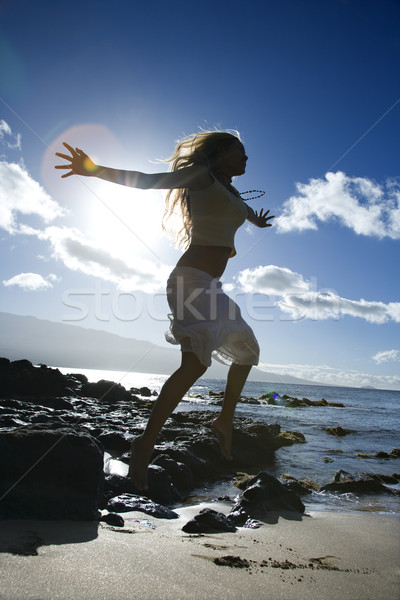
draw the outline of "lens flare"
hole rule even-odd
[[[44,153],[41,165],[41,178],[46,191],[55,197],[56,200],[60,194],[62,198],[66,191],[65,180],[61,180],[61,171],[54,169],[55,164],[62,164],[62,160],[55,156],[55,152],[67,152],[62,143],[66,142],[73,147],[79,147],[85,152],[96,162],[98,156],[102,164],[123,162],[124,154],[124,150],[122,145],[117,138],[107,127],[97,124],[91,123],[77,125],[63,130],[47,147]]]
[[[89,158],[85,158],[84,162],[84,166],[87,172],[94,172],[96,169],[96,164]]]

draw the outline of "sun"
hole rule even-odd
[[[163,193],[157,190],[138,190],[104,182],[99,182],[92,194],[92,199],[88,208],[87,219],[85,229],[94,243],[115,257],[130,262],[135,257],[151,260],[155,262],[162,262],[161,251],[163,236],[161,224],[163,211]]]
[[[68,214],[65,220],[71,226],[78,227],[87,241],[130,266],[144,267],[147,261],[159,265],[163,263],[166,241],[161,225],[164,208],[165,190],[142,190],[111,183],[95,177],[73,177],[61,179],[60,172],[54,169],[55,164],[60,164],[60,160],[54,154],[63,150],[62,142],[66,141],[74,147],[79,146],[97,163],[115,165],[141,165],[140,157],[128,153],[123,145],[113,133],[104,126],[93,123],[74,126],[64,131],[48,146],[43,158],[41,168],[42,179],[47,191],[62,204],[66,206]],[[102,155],[97,157],[96,151]]]

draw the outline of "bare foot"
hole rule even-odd
[[[212,422],[213,428],[218,440],[221,452],[227,460],[232,460],[231,451],[232,425],[230,425],[227,427],[222,424],[217,419]]]
[[[143,441],[142,434],[132,440],[131,447],[131,454],[129,464],[129,475],[134,485],[138,491],[144,492],[148,490],[147,474],[148,466],[153,448],[147,448]]]

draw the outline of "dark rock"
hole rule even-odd
[[[283,481],[282,482],[286,489],[295,493],[300,496],[309,494],[315,491],[319,491],[319,486],[310,480],[298,479],[292,476],[288,475],[282,475],[281,477]]]
[[[47,413],[41,412],[32,416],[29,420],[30,424],[34,425],[35,424],[50,424],[55,422],[56,420],[54,415]]]
[[[233,519],[235,523],[239,520],[243,520],[244,516],[259,519],[265,519],[269,513],[283,513],[290,512],[303,513],[305,508],[299,497],[293,492],[289,490],[280,482],[274,477],[264,472],[261,472],[250,480],[238,503],[233,507],[231,513],[227,516]]]
[[[143,397],[148,397],[155,396],[159,395],[154,390],[153,392],[146,386],[142,386],[144,387],[138,388],[134,387],[130,388],[130,393],[134,395],[139,395]]]
[[[279,424],[269,425],[244,419],[234,424],[234,428],[232,438],[233,459],[241,464],[254,465],[268,464],[273,457],[276,450],[286,444],[285,440],[280,437],[280,428]]]
[[[251,518],[247,512],[248,511],[239,504],[241,503],[237,503],[231,510],[229,514],[229,518],[235,525],[240,526],[244,526],[245,523]]]
[[[185,464],[188,469],[190,470],[193,475],[195,484],[202,481],[206,481],[211,475],[209,466],[205,460],[200,458],[187,448],[185,442],[178,442],[172,447],[162,448],[161,453],[165,454],[179,463]],[[190,447],[190,441],[186,444]],[[212,475],[215,475],[215,471],[212,471]]]
[[[9,361],[8,360],[9,364],[16,373],[19,373],[25,370],[29,370],[29,369],[33,368],[33,364],[28,360],[26,359],[22,359],[20,360],[16,360],[11,362]]]
[[[136,399],[119,384],[103,380],[96,383],[88,383],[87,377],[72,373],[64,376],[58,371],[45,366],[35,367],[27,360],[11,362],[6,359],[0,360],[0,386],[4,383],[1,394],[6,389],[11,390],[0,404],[0,428],[12,429],[34,423],[47,431],[57,431],[79,422],[80,430],[97,438],[112,456],[118,455],[125,463],[129,460],[130,442],[125,437],[129,419],[129,435],[137,435],[143,431],[143,418],[147,418],[151,403],[143,395],[156,395],[148,389],[138,388],[141,397]],[[149,469],[149,498],[166,506],[181,501],[180,489],[184,493],[209,481],[232,475],[234,471],[260,469],[273,462],[276,450],[291,443],[305,442],[303,435],[297,432],[282,432],[278,424],[267,425],[248,418],[235,418],[232,444],[233,460],[228,462],[222,454],[212,426],[213,412],[207,410],[174,413],[168,420],[159,437],[159,442],[153,454],[153,463]],[[40,390],[29,388],[32,393],[27,394],[20,383],[34,379],[51,382]],[[111,494],[138,492],[125,484],[123,491],[107,489],[101,501],[103,506]],[[223,393],[210,394],[219,401]],[[45,389],[56,389],[57,393],[45,392]],[[16,390],[24,390],[24,394],[19,394]],[[255,399],[243,399],[250,402]]]
[[[333,435],[340,437],[342,437],[351,433],[354,433],[354,430],[347,429],[340,427],[342,426],[338,426],[336,427],[328,427],[324,429],[328,434]]]
[[[212,425],[214,414],[209,411],[175,412],[167,422],[162,434],[166,443],[160,443],[156,448],[157,454],[165,454],[189,467],[194,477],[194,485],[200,485],[206,481],[214,480],[228,472],[237,471],[249,466],[253,467],[263,467],[273,462],[275,450],[300,440],[300,435],[290,441],[281,435],[281,427],[277,424],[270,425],[247,418],[239,417],[234,418],[232,445],[233,461],[226,461],[221,452]]]
[[[282,482],[282,483],[288,491],[292,492],[300,496],[305,496],[312,493],[312,488],[305,484],[301,480],[293,478]]]
[[[3,408],[13,408],[17,409],[24,410],[25,406],[25,405],[22,400],[19,400],[11,398],[0,398],[0,406]]]
[[[290,408],[296,408],[301,407],[308,406],[308,404],[302,400],[297,398],[291,398],[286,401],[286,406]]]
[[[333,480],[334,483],[344,483],[354,481],[354,476],[350,473],[346,471],[342,470],[338,470],[335,474]]]
[[[158,465],[151,464],[148,469],[148,496],[160,504],[172,505],[182,500],[182,498],[178,491],[172,483],[170,477],[165,469]]]
[[[311,493],[311,490],[303,486],[299,481],[295,480],[291,480],[289,481],[283,482],[284,487],[289,491],[290,491],[300,496],[306,495]]]
[[[2,357],[0,359],[0,375],[3,371],[7,371],[9,369],[11,362],[9,359]]]
[[[149,397],[152,395],[151,391],[148,387],[144,386],[139,389],[139,391],[140,395],[145,397]]]
[[[306,401],[308,406],[328,406],[328,402],[326,401],[327,400],[323,398],[320,400],[311,401],[307,399],[302,399],[305,401]]]
[[[106,431],[97,436],[97,439],[102,443],[104,447],[107,452],[111,452],[116,451],[122,453],[130,449],[130,441],[124,437],[124,435],[118,432],[114,431]]]
[[[122,402],[131,398],[130,393],[120,384],[105,380],[100,380],[96,383],[87,383],[81,386],[81,395],[96,398],[104,402],[113,404]]]
[[[122,516],[116,513],[111,512],[107,512],[104,514],[102,514],[99,520],[106,523],[111,526],[119,527],[123,527],[125,523],[125,522]]]
[[[3,359],[0,366],[0,394],[5,397],[11,393],[22,395],[32,396],[41,395],[51,395],[56,396],[63,395],[66,390],[66,382],[65,378],[58,369],[52,369],[43,365],[35,368],[29,360],[10,361]]]
[[[400,449],[395,448],[389,453],[383,451],[379,451],[375,453],[365,453],[357,452],[356,455],[357,457],[366,458],[372,458],[385,459],[398,458],[400,455]]]
[[[301,432],[293,431],[282,431],[279,435],[279,437],[286,443],[283,445],[292,445],[296,443],[307,443],[307,441],[305,437]]]
[[[72,378],[82,384],[88,383],[88,378],[84,374],[78,373],[70,373],[65,377],[70,378]]]
[[[106,474],[104,484],[104,496],[101,508],[106,508],[108,501],[112,498],[126,493],[130,494],[139,495],[138,491],[133,484],[130,477],[126,477],[116,474]]]
[[[189,521],[182,527],[182,531],[189,533],[208,533],[231,532],[236,532],[236,527],[230,519],[223,514],[214,510],[206,508],[199,512],[193,519]]]
[[[153,465],[159,465],[165,469],[170,477],[174,486],[180,490],[189,490],[193,485],[193,474],[191,470],[188,466],[181,462],[176,461],[166,454],[159,454],[152,462]]]
[[[335,475],[332,482],[321,487],[321,491],[345,493],[363,494],[364,493],[381,493],[385,492],[392,493],[392,490],[381,483],[381,481],[375,478],[371,478],[364,474],[360,473],[353,475],[345,471],[340,470]]]
[[[255,529],[260,528],[261,525],[260,522],[254,519],[248,518],[244,524],[243,527],[249,529]]]
[[[365,472],[365,476],[369,478],[377,480],[384,484],[392,485],[396,485],[400,480],[400,475],[396,474],[388,475],[384,474],[366,473]]]
[[[268,398],[268,404],[281,404],[279,400],[283,400],[285,406],[291,408],[314,407],[324,407],[328,406],[332,407],[343,408],[345,404],[334,402],[328,402],[324,397],[320,400],[310,400],[307,398],[298,398],[289,396],[285,394],[281,398],[279,395],[272,393],[272,397],[269,393],[260,398]],[[277,398],[278,402],[276,402]]]
[[[251,397],[244,397],[242,396],[239,401],[243,404],[254,405],[259,405],[263,403],[258,399]]]
[[[130,477],[125,477],[116,474],[106,475],[104,488],[106,499],[116,495],[120,495],[125,493],[137,495],[145,495],[149,498],[161,504],[172,505],[182,500],[178,490],[172,484],[169,476],[165,469],[157,465],[150,465],[148,471],[148,491],[144,494],[136,489]]]
[[[73,405],[70,400],[65,398],[59,397],[44,397],[42,396],[37,398],[24,398],[25,402],[32,402],[36,404],[34,405],[50,408],[56,410],[72,410],[74,409]]]
[[[104,476],[103,469],[103,450],[100,444],[86,432],[56,426],[52,423],[50,428],[43,429],[43,426],[33,426],[0,433],[0,471],[2,475],[0,483],[0,518],[31,518],[51,520],[88,520],[97,519],[99,503],[102,497]]]
[[[224,391],[216,392],[210,391],[209,394],[210,397],[219,398],[221,399],[224,398]]]
[[[4,429],[14,429],[18,427],[24,426],[28,424],[28,422],[22,420],[14,417],[11,415],[1,415],[0,420],[0,427]]]
[[[170,509],[147,498],[142,496],[126,493],[110,499],[107,505],[107,509],[111,511],[120,512],[138,511],[159,518],[171,519],[178,518],[178,514]]]
[[[268,392],[260,397],[260,400],[267,400],[268,402],[268,404],[274,405],[278,404],[276,402],[276,400],[281,399],[280,395],[278,393],[274,392]]]
[[[237,472],[237,477],[234,483],[234,484],[238,489],[243,490],[248,486],[249,482],[253,480],[254,476],[246,473],[241,472]]]

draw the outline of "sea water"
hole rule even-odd
[[[381,459],[360,457],[356,454],[374,454],[380,451],[388,453],[394,448],[400,447],[399,424],[400,391],[309,385],[247,381],[242,396],[257,398],[269,392],[312,400],[320,400],[324,398],[329,402],[341,402],[345,408],[324,406],[291,408],[264,404],[258,405],[237,403],[236,415],[272,424],[277,422],[283,430],[299,431],[304,434],[307,443],[284,447],[275,452],[275,461],[264,470],[277,477],[285,473],[301,479],[308,479],[320,486],[330,483],[338,470],[343,470],[353,474],[361,472],[389,475],[400,472],[400,458]],[[370,510],[386,512],[400,512],[399,496],[385,494],[363,495],[359,497],[353,494],[333,494],[315,492],[302,498],[308,509],[313,510],[328,508],[338,510]],[[158,393],[168,376],[156,374],[62,368],[62,373],[73,372],[84,373],[90,381],[105,379],[120,383],[126,388],[147,386]],[[225,380],[200,378],[190,390],[176,411],[201,410],[220,411],[208,393],[224,391]],[[232,480],[228,480],[207,486],[195,491],[191,498],[205,501],[226,495],[233,497],[239,493]],[[326,433],[325,428],[340,426],[355,432],[342,437],[333,436]],[[400,485],[388,487],[399,489]]]

